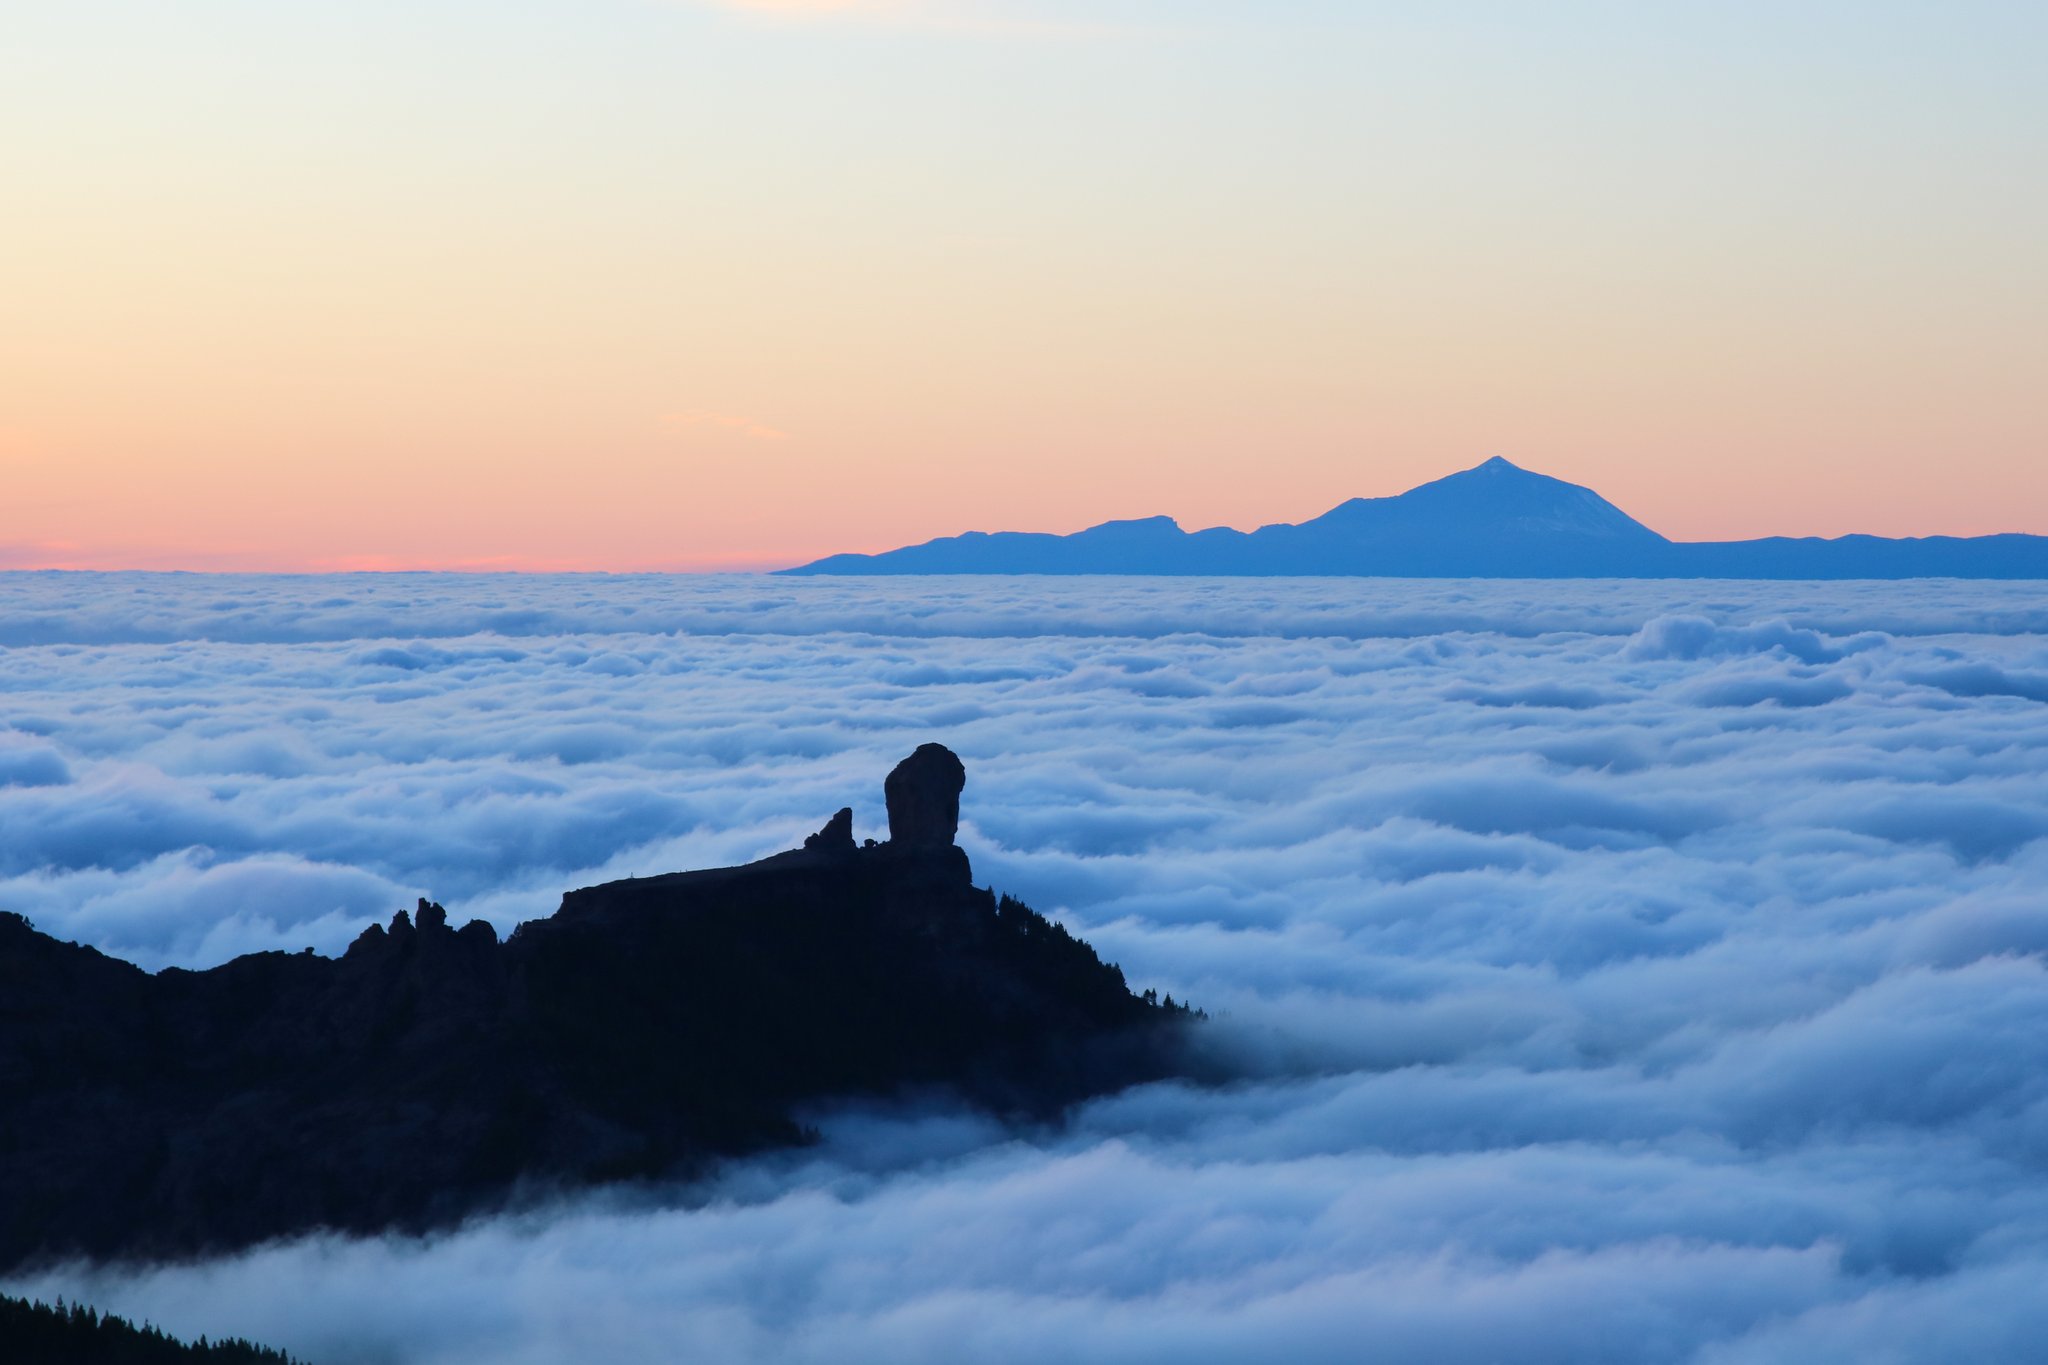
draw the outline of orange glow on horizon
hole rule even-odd
[[[30,7],[0,58],[0,119],[38,136],[0,141],[0,475],[0,565],[329,571],[354,567],[675,570],[776,567],[976,530],[1074,531],[1110,519],[1169,514],[1188,529],[1303,521],[1350,497],[1389,495],[1495,456],[1589,487],[1672,539],[2048,532],[2048,271],[2048,193],[2031,130],[2048,125],[2036,17],[2000,10],[1963,25],[1901,13],[1853,30],[1777,13],[1764,44],[1746,7],[1599,21],[1510,7],[1485,25],[1328,7],[1193,7],[1118,0],[1113,17],[1055,1],[535,4],[479,33],[472,7],[431,0],[217,25],[138,0],[108,0],[118,24],[60,6]]]

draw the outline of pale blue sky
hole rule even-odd
[[[2008,4],[1746,4],[922,3],[765,12],[676,0],[80,3],[11,6],[0,50],[0,167],[17,207],[0,226],[0,356],[18,383],[0,398],[0,459],[37,513],[14,534],[46,559],[162,561],[212,544],[235,562],[335,559],[662,563],[762,561],[1000,524],[1063,530],[1112,516],[1167,512],[1192,525],[1293,519],[1499,455],[1594,486],[1675,536],[2048,529],[2048,419],[2039,400],[2048,231],[2048,6]],[[152,529],[170,506],[190,534]]]

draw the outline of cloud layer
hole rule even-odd
[[[1597,1360],[2028,1359],[2048,1324],[2037,1290],[2048,1257],[2048,613],[2033,585],[1035,581],[376,577],[328,579],[0,575],[0,902],[54,931],[154,965],[203,965],[258,947],[334,949],[418,894],[508,927],[593,879],[734,861],[790,845],[843,803],[879,833],[881,774],[916,742],[939,737],[968,759],[963,836],[980,878],[1061,917],[1133,977],[1211,1008],[1210,1044],[1246,1079],[1220,1090],[1161,1085],[1098,1102],[1063,1130],[1009,1134],[957,1113],[829,1114],[820,1150],[736,1167],[711,1187],[490,1221],[426,1243],[308,1241],[211,1264],[132,1273],[61,1268],[13,1287],[80,1295],[185,1331],[258,1335],[323,1361],[776,1360]]]

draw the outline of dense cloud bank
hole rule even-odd
[[[891,586],[845,581],[800,582],[770,576],[592,576],[407,574],[233,575],[0,572],[0,645],[224,642],[258,644],[456,640],[485,635],[524,643],[553,637],[867,635],[904,639],[1204,635],[1232,638],[1408,637],[1471,631],[1523,638],[1548,633],[1630,634],[1655,615],[1696,615],[1720,622],[1778,622],[1839,635],[1867,629],[1911,635],[1969,630],[2000,634],[2048,631],[2048,601],[2034,582],[1773,583],[1760,581],[1241,579],[938,576]],[[435,652],[397,648],[386,658],[435,661]]]
[[[745,1166],[663,1205],[612,1200],[479,1225],[433,1242],[300,1242],[217,1263],[144,1272],[50,1271],[13,1289],[79,1295],[178,1330],[245,1333],[320,1360],[1456,1360],[1761,1362],[2037,1358],[2048,1316],[2048,664],[2048,607],[2034,585],[481,578],[0,575],[0,907],[150,965],[210,963],[255,947],[337,949],[363,925],[425,894],[506,928],[598,878],[734,861],[791,844],[849,801],[861,835],[880,832],[880,776],[918,741],[942,738],[969,762],[962,836],[981,878],[1061,917],[1146,985],[1208,1005],[1213,1042],[1249,1079],[1219,1091],[1157,1086],[1094,1104],[1066,1130],[1013,1134],[949,1113],[828,1115],[820,1150]]]

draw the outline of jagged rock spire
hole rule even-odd
[[[855,847],[853,835],[853,811],[849,808],[843,808],[835,814],[819,832],[806,838],[804,847],[810,850],[828,852],[852,852]]]

